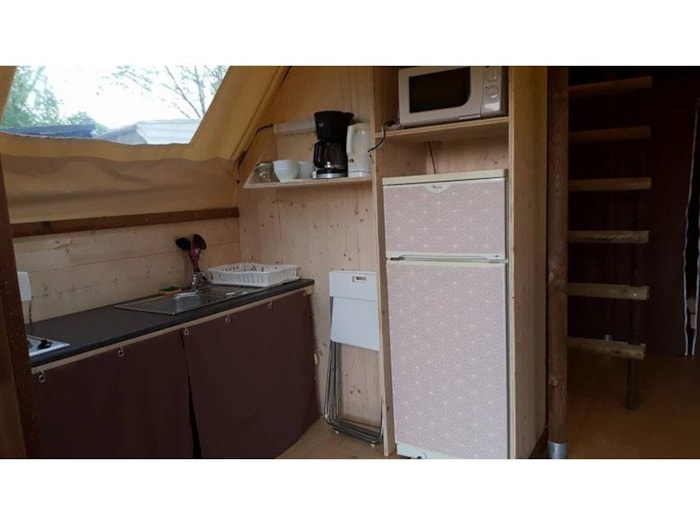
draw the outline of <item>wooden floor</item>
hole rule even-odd
[[[700,358],[686,358],[649,354],[640,364],[640,404],[637,410],[629,411],[624,408],[626,368],[625,360],[574,352],[569,352],[569,405],[568,432],[569,458],[700,458]]]
[[[327,425],[323,420],[319,419],[296,443],[281,455],[277,459],[387,459],[383,454],[383,445],[371,446],[367,443],[342,434],[338,434]],[[395,454],[389,458],[396,458]]]
[[[640,364],[640,401],[638,410],[629,411],[624,408],[626,365],[624,360],[570,351],[569,360],[569,405],[568,434],[569,459],[595,458],[602,459],[642,459],[647,458],[700,459],[700,358],[673,357],[650,354]],[[385,459],[382,445],[374,446],[345,435],[336,433],[320,419],[294,445],[278,458],[283,459]]]

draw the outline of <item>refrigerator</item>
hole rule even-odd
[[[486,170],[436,175],[393,177],[383,179],[388,311],[395,434],[398,455],[410,457],[437,458],[497,459],[508,457],[507,231],[507,170]]]

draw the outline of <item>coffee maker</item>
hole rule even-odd
[[[322,111],[314,113],[315,124],[318,141],[314,146],[314,152],[313,159],[316,170],[315,179],[325,179],[347,177],[348,173],[348,162],[346,148],[347,130],[355,114],[339,111]]]

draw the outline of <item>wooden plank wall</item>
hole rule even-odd
[[[546,219],[547,206],[546,169],[546,132],[547,126],[546,67],[515,67],[510,69],[510,125],[509,138],[510,150],[509,221],[510,234],[509,259],[510,317],[509,322],[511,395],[511,457],[528,458],[545,427],[546,411]]]
[[[172,285],[188,285],[191,274],[189,258],[175,246],[174,241],[178,236],[190,236],[195,232],[204,236],[208,246],[202,255],[201,264],[203,268],[240,260],[238,218],[222,219],[171,224],[20,238],[13,240],[18,271],[28,271],[33,293],[32,319],[36,321],[153,294],[161,287]]]
[[[320,402],[324,400],[330,336],[330,303],[328,293],[328,273],[332,270],[351,270],[376,271],[378,267],[375,236],[376,230],[372,201],[372,188],[370,184],[327,187],[239,190],[242,259],[266,263],[280,262],[300,265],[300,275],[316,280],[312,303],[316,339],[318,392]],[[332,110],[351,111],[358,122],[370,122],[371,89],[370,67],[293,67],[262,124],[277,123],[312,118],[315,111]],[[376,425],[380,420],[381,401],[377,352],[345,346],[342,351],[343,386],[342,391],[342,413],[345,418]],[[316,136],[314,131],[295,135],[274,135],[270,133],[260,133],[250,149],[241,170],[239,184],[244,182],[252,166],[258,161],[280,159],[311,160]]]

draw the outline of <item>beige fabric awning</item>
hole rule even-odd
[[[12,223],[25,222],[212,208],[236,205],[236,188],[232,177],[237,176],[236,160],[250,144],[263,114],[273,99],[288,70],[286,66],[231,66],[190,144],[156,145],[127,145],[91,139],[73,139],[20,136],[0,133],[0,148]],[[10,90],[15,68],[4,66],[0,68],[0,107],[4,107]]]

